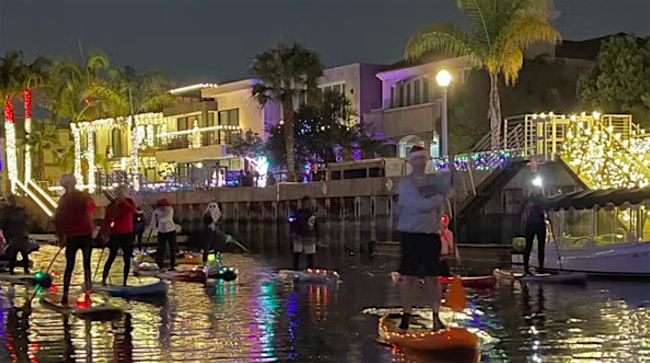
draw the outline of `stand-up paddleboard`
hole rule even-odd
[[[159,295],[164,295],[167,293],[168,287],[166,283],[159,279],[152,279],[153,281],[143,283],[136,285],[131,285],[126,286],[118,285],[111,285],[103,286],[100,284],[95,283],[92,290],[96,291],[103,292],[116,297],[126,297],[124,298],[133,297]]]
[[[479,337],[475,334],[462,327],[449,327],[435,331],[432,331],[430,327],[419,325],[415,323],[410,324],[409,329],[403,332],[399,327],[401,320],[401,314],[391,314],[391,315],[380,317],[378,325],[379,341],[396,346],[417,350],[426,350],[431,351],[442,350],[465,349],[479,349],[480,342]]]
[[[12,284],[17,284],[35,286],[39,285],[45,288],[50,287],[52,283],[52,279],[51,275],[43,272],[36,272],[38,273],[22,274],[18,274],[0,273],[0,281],[4,281],[8,282]]]
[[[176,256],[175,261],[176,265],[185,264],[196,265],[200,265],[203,263],[202,259],[202,255],[198,254],[188,253],[190,252],[185,252]],[[155,256],[144,253],[142,253],[143,255],[140,260],[142,262],[156,263]],[[169,263],[169,257],[166,257],[164,260],[165,263]]]
[[[485,276],[461,276],[461,282],[462,286],[469,288],[480,289],[488,289],[494,287],[496,283],[496,279],[494,275],[487,275]],[[448,284],[452,282],[455,277],[444,277],[442,276],[437,279],[443,284]]]
[[[519,280],[523,282],[536,283],[548,283],[571,284],[586,284],[587,273],[567,272],[561,272],[558,274],[548,274],[550,273],[527,275],[522,272],[517,272],[510,270],[500,269],[498,268],[493,271],[495,277],[502,279]]]
[[[235,280],[238,276],[238,270],[233,267],[226,267],[219,264],[213,264],[211,265],[207,265],[202,268],[208,279],[214,279],[218,280],[231,281]]]
[[[134,265],[134,276],[150,276],[172,281],[195,282],[204,283],[206,280],[206,275],[202,268],[196,267],[190,270],[159,270],[156,265],[145,262]]]
[[[8,270],[9,268],[9,261],[7,260],[0,259],[0,270]],[[14,268],[17,270],[17,269],[21,269],[21,271],[23,267],[23,263],[22,260],[15,262]],[[28,260],[28,267],[32,269],[34,264],[32,260]]]
[[[308,269],[299,271],[291,270],[280,270],[278,273],[281,278],[293,281],[294,282],[313,283],[326,284],[330,284],[339,282],[340,278],[339,273],[333,270],[321,269]]]
[[[72,315],[83,319],[104,321],[117,320],[123,315],[123,311],[118,307],[109,305],[101,296],[91,293],[90,302],[85,299],[83,294],[79,298],[70,296],[67,306],[61,303],[61,295],[55,294],[44,295],[40,300],[41,305],[49,309],[64,315]]]

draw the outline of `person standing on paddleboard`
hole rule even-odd
[[[91,266],[92,238],[93,228],[92,215],[96,207],[95,203],[91,196],[87,193],[76,190],[76,180],[74,175],[66,174],[60,177],[60,183],[65,191],[59,201],[55,216],[55,220],[56,234],[58,238],[60,246],[65,248],[66,263],[64,275],[64,282],[62,300],[63,305],[68,305],[68,296],[71,278],[75,263],[76,254],[78,250],[82,250],[84,275],[84,284],[87,291],[91,290],[92,286],[91,277]]]
[[[143,251],[142,241],[146,223],[144,213],[139,205],[138,207],[133,215],[133,228],[135,237],[134,237],[137,241],[139,251]]]
[[[232,237],[221,230],[219,224],[222,214],[218,205],[216,202],[211,202],[207,206],[203,216],[204,234],[204,244],[202,260],[205,266],[207,263],[209,253],[214,252],[217,258],[216,259],[217,263],[221,263],[221,253],[227,243],[232,242]]]
[[[441,301],[441,288],[438,278],[440,271],[440,254],[441,250],[440,223],[443,203],[451,189],[450,183],[444,184],[443,176],[425,175],[425,169],[430,156],[423,147],[415,145],[409,152],[408,161],[412,167],[413,171],[399,182],[399,191],[398,211],[399,217],[397,229],[401,240],[401,255],[398,283],[400,287],[400,297],[404,311],[399,329],[408,330],[412,308],[412,295],[420,281],[424,281],[426,287],[431,289],[433,293],[433,329],[437,330],[445,328],[438,316],[439,308]]]
[[[28,256],[30,252],[30,248],[28,228],[28,213],[24,207],[18,206],[16,196],[10,195],[6,198],[9,204],[3,207],[0,211],[0,227],[7,244],[6,250],[5,254],[9,262],[9,271],[13,276],[18,253],[21,254],[24,271],[27,275],[29,272],[29,261]]]
[[[441,247],[441,265],[440,276],[451,277],[451,271],[450,264],[453,260],[453,263],[458,264],[460,260],[460,256],[454,240],[454,233],[448,228],[450,220],[446,214],[441,217],[440,229]]]
[[[177,251],[176,242],[176,227],[173,219],[174,211],[169,200],[165,198],[158,201],[151,218],[151,222],[149,227],[152,232],[154,228],[158,228],[158,243],[156,253],[156,262],[161,270],[163,267],[166,247],[169,246],[170,256],[170,270],[175,270],[175,259]]]
[[[123,271],[123,286],[127,286],[127,281],[130,270],[134,239],[133,228],[133,217],[137,208],[134,200],[125,196],[125,186],[120,186],[113,191],[115,197],[106,208],[104,222],[104,226],[103,230],[108,241],[109,255],[103,269],[102,278],[102,285],[106,287],[106,281],[112,265],[118,253],[118,249],[122,249],[124,262]]]
[[[307,268],[314,268],[314,257],[316,249],[317,220],[313,208],[312,199],[308,196],[304,196],[301,200],[301,208],[290,216],[290,235],[293,246],[293,267],[295,271],[300,270],[300,258],[303,253],[307,256]]]
[[[539,268],[536,272],[540,273],[544,273],[545,248],[546,236],[546,221],[542,198],[541,191],[538,187],[534,187],[531,191],[530,196],[526,202],[524,208],[523,218],[524,224],[526,242],[524,254],[524,267],[526,274],[532,274],[529,265],[530,256],[533,245],[533,241],[536,236],[537,242],[537,249]]]

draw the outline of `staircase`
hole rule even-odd
[[[142,199],[138,191],[133,186],[133,180],[140,177],[138,174],[133,177],[129,177],[127,174],[119,172],[115,172],[101,176],[108,179],[111,181],[110,185],[112,186],[116,184],[126,187],[126,194],[135,201],[136,205],[140,207],[142,210],[146,220],[149,220],[153,212],[153,208]],[[110,202],[115,199],[114,188],[101,188],[102,192]]]

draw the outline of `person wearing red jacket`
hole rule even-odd
[[[106,209],[103,230],[105,235],[109,237],[109,241],[108,245],[109,251],[109,255],[104,267],[102,277],[102,285],[106,286],[106,281],[112,265],[117,255],[118,249],[122,249],[124,262],[123,275],[123,286],[126,286],[131,264],[131,260],[133,249],[134,236],[133,231],[133,216],[137,209],[136,204],[132,198],[125,197],[125,188],[121,186],[114,191],[115,198],[109,204]]]
[[[58,205],[55,215],[55,223],[56,233],[61,247],[65,247],[66,264],[64,275],[64,282],[62,300],[63,305],[68,305],[68,295],[72,273],[74,268],[77,250],[81,250],[83,258],[84,280],[85,289],[88,291],[92,288],[91,275],[91,268],[92,236],[93,230],[92,215],[96,207],[95,203],[91,196],[87,193],[76,190],[76,181],[74,175],[66,174],[60,177],[60,184],[66,190],[60,199]]]

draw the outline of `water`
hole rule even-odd
[[[30,314],[22,308],[32,289],[2,283],[0,290],[0,361],[39,362],[77,361],[114,361],[263,362],[292,360],[299,362],[387,362],[409,359],[452,362],[464,361],[457,357],[420,357],[404,356],[374,342],[377,331],[377,317],[359,313],[365,307],[397,306],[398,297],[388,275],[395,263],[395,257],[379,256],[371,260],[366,254],[352,254],[345,244],[330,243],[319,249],[318,263],[340,269],[343,281],[339,286],[292,285],[278,279],[276,269],[288,266],[290,249],[269,231],[239,230],[254,252],[247,254],[225,254],[224,263],[239,268],[240,276],[235,284],[226,283],[207,289],[192,283],[171,283],[167,297],[146,301],[112,298],[111,302],[125,309],[126,317],[117,322],[88,322],[72,317],[66,319],[34,302]],[[469,307],[473,310],[465,323],[479,328],[501,341],[481,352],[483,362],[650,362],[650,308],[650,285],[642,282],[595,280],[583,287],[507,284],[485,293],[469,292]],[[45,246],[31,256],[39,267],[47,266],[57,247]],[[122,262],[119,257],[112,270],[112,278],[118,281]],[[62,254],[51,270],[60,274],[63,270]],[[73,279],[77,285],[82,279],[80,265]],[[93,270],[100,254],[97,250],[93,255]],[[418,303],[426,304],[428,298],[424,295]]]

